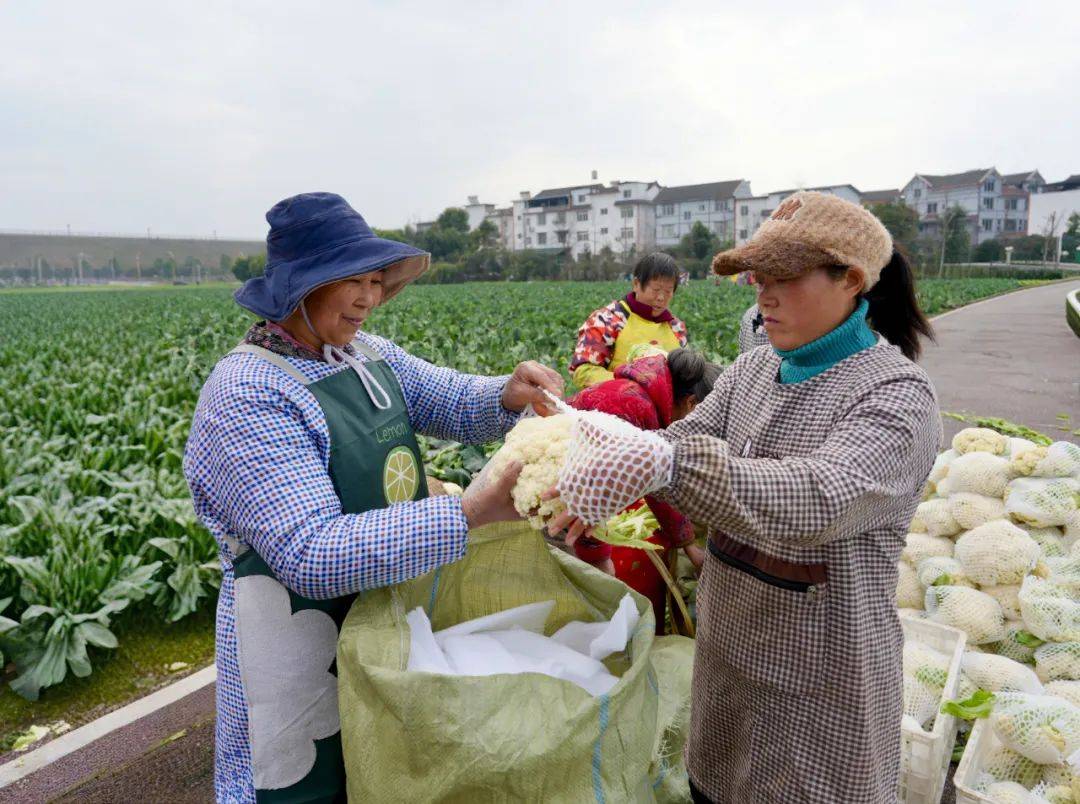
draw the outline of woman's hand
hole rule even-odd
[[[548,415],[551,411],[550,403],[543,391],[547,391],[561,399],[565,385],[563,378],[555,371],[535,361],[527,361],[518,364],[504,388],[502,399],[503,408],[519,413],[530,403],[539,415]]]
[[[594,531],[593,527],[587,525],[577,517],[568,511],[564,511],[550,518],[547,526],[548,534],[554,537],[565,531],[564,540],[567,545],[572,547],[577,540],[582,537],[591,537]],[[541,494],[541,499],[545,501],[558,498],[560,494],[556,487],[552,487]]]
[[[509,463],[498,481],[488,484],[475,482],[466,489],[462,497],[462,509],[469,529],[473,529],[494,522],[518,520],[522,518],[515,508],[511,493],[522,470],[522,464],[516,460]]]
[[[700,574],[705,558],[705,551],[692,541],[684,546],[684,552],[690,560],[696,571]]]

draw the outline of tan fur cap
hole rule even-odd
[[[799,192],[785,199],[745,245],[717,254],[712,263],[713,271],[722,276],[748,271],[758,271],[779,278],[792,278],[815,268],[831,265],[842,265],[860,269],[866,278],[864,292],[874,286],[892,255],[893,245],[889,232],[871,212],[857,205],[830,194],[815,192]]]

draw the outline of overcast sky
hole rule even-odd
[[[902,186],[914,172],[952,172],[993,165],[1005,173],[1038,168],[1050,182],[1080,171],[1080,4],[1075,0],[880,3],[765,2],[403,2],[67,2],[0,0],[0,228],[172,233],[264,236],[266,209],[285,195],[326,189],[343,194],[373,225],[391,227],[426,219],[474,194],[502,206],[522,191],[587,181],[594,168],[602,179],[656,180],[668,185],[746,177],[757,194],[790,187],[849,182],[864,190]]]

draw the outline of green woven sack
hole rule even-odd
[[[627,651],[604,662],[621,679],[609,694],[595,698],[573,684],[537,674],[458,677],[406,671],[410,639],[405,613],[420,605],[426,610],[436,632],[457,623],[529,603],[553,599],[557,602],[544,630],[549,635],[571,620],[594,621],[611,618],[628,587],[549,546],[524,523],[502,523],[473,531],[465,559],[399,585],[362,594],[354,604],[341,630],[337,658],[342,735],[350,801],[504,802],[509,801],[607,802],[690,800],[681,758],[692,658],[692,641],[665,637],[657,656],[665,689],[661,691],[651,657],[655,640],[652,607],[644,597],[633,595],[642,617]]]

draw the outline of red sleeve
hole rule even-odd
[[[584,537],[578,539],[574,544],[574,550],[575,554],[578,558],[591,564],[595,564],[611,557],[612,551],[611,545],[592,538]]]
[[[681,547],[693,541],[694,537],[692,523],[676,509],[670,505],[650,495],[645,497],[645,501],[656,518],[660,526],[658,534],[668,547]]]
[[[610,362],[618,335],[625,323],[625,316],[620,316],[612,304],[594,311],[578,330],[578,341],[569,368],[571,374],[580,365],[588,363],[606,368]]]

